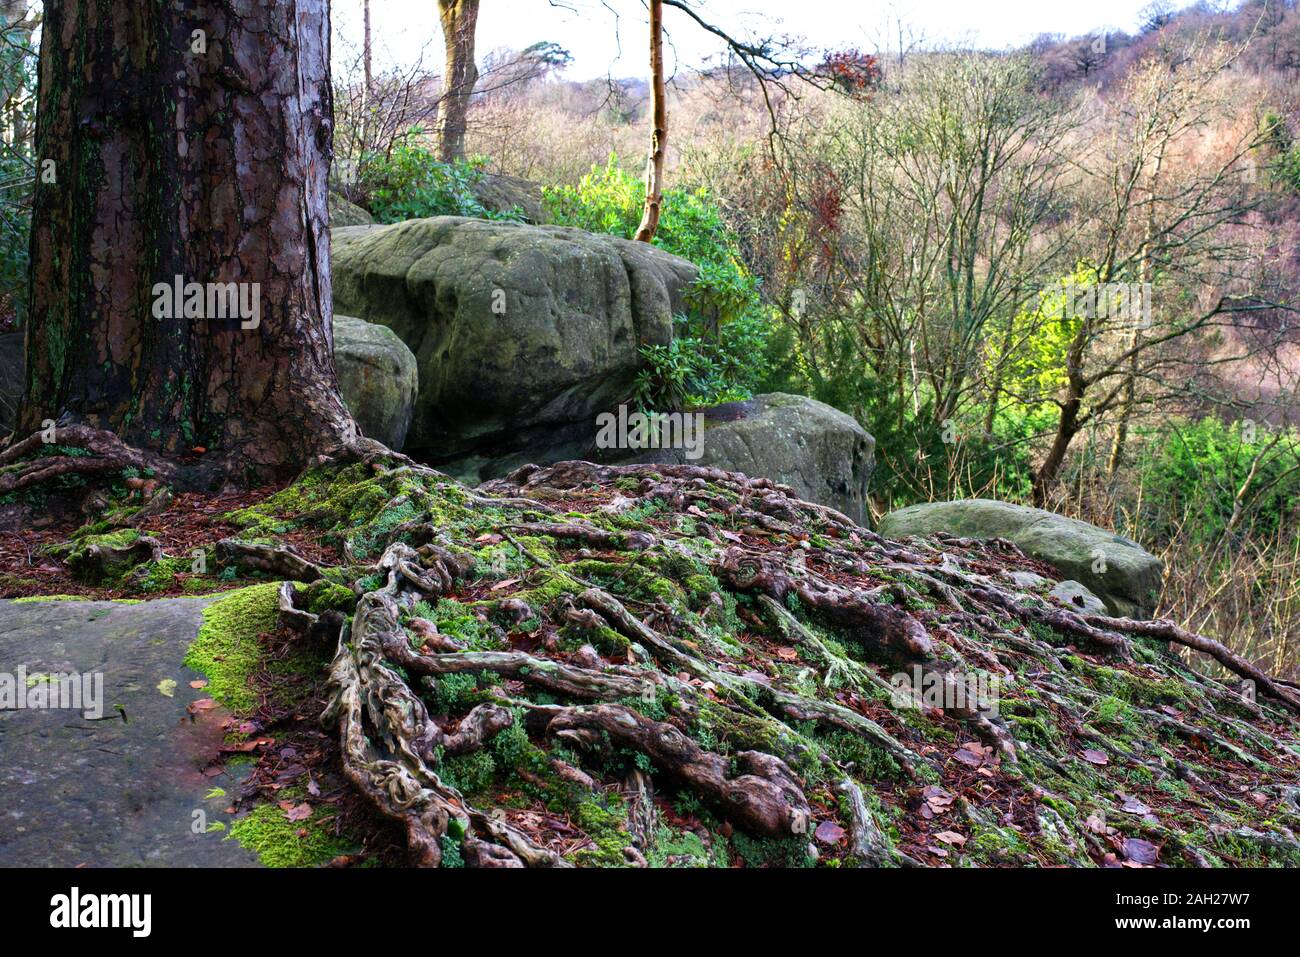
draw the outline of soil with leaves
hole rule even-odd
[[[14,516],[52,508],[44,499],[9,500],[4,595],[54,591],[120,598],[209,592],[269,582],[274,625],[263,633],[245,721],[290,720],[315,782],[337,778],[368,811],[342,804],[378,861],[440,866],[1300,866],[1300,692],[1211,641],[1170,624],[1080,614],[1015,584],[1052,573],[1008,544],[942,537],[891,542],[770,482],[692,466],[533,465],[472,490],[398,456],[317,465],[288,487],[236,496],[177,495],[120,483],[94,505],[95,521],[78,529],[18,527]],[[274,795],[284,757],[265,753],[252,779],[291,826],[311,818],[320,789]],[[314,671],[269,667],[297,656],[314,663]],[[964,693],[976,674],[996,693],[982,697]],[[917,692],[938,689],[941,708]]]

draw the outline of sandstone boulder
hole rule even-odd
[[[328,206],[331,229],[352,226],[373,224],[374,220],[369,212],[348,200],[340,194],[332,190],[328,194]]]
[[[697,273],[693,264],[648,245],[569,228],[486,221],[455,217],[437,217],[386,225],[333,229],[333,288],[335,311],[389,327],[417,357],[420,388],[407,447],[434,465],[477,456],[495,460],[526,450],[534,462],[579,456],[591,440],[594,417],[627,397],[640,364],[639,348],[671,341],[673,315],[682,310],[685,292]]]
[[[344,315],[335,315],[333,328],[335,364],[343,397],[365,435],[381,442],[396,451],[402,448],[411,422],[418,390],[418,375],[415,357],[391,329]]]
[[[771,393],[705,410],[697,457],[687,448],[646,449],[617,459],[622,462],[689,463],[735,471],[791,486],[800,498],[837,509],[862,525],[867,523],[866,497],[873,466],[875,440],[854,418],[817,400],[797,395]]]
[[[891,538],[942,533],[977,539],[1003,538],[1012,542],[1028,555],[1052,565],[1066,578],[1079,582],[1101,599],[1113,614],[1134,617],[1150,617],[1159,599],[1163,567],[1161,561],[1131,540],[1092,525],[1043,510],[987,499],[975,499],[913,505],[890,513],[880,522],[879,533]]]
[[[547,223],[548,219],[542,199],[542,187],[535,182],[504,174],[486,173],[471,188],[477,200],[487,209],[499,213],[517,212],[529,223],[541,225]]]

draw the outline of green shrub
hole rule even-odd
[[[1140,525],[1157,540],[1169,539],[1181,525],[1195,541],[1209,543],[1221,537],[1232,514],[1237,493],[1250,478],[1247,496],[1243,502],[1247,517],[1236,526],[1243,533],[1248,525],[1253,533],[1267,537],[1294,520],[1295,503],[1300,495],[1300,437],[1294,433],[1280,438],[1268,427],[1241,422],[1226,423],[1214,417],[1192,421],[1172,417],[1166,424],[1137,430],[1135,474],[1143,489]]]
[[[453,215],[495,220],[522,221],[522,215],[518,210],[503,214],[487,208],[475,197],[473,187],[484,175],[484,163],[480,159],[449,164],[442,162],[418,140],[423,131],[416,128],[386,154],[375,154],[364,157],[359,165],[358,185],[365,204],[378,223],[390,223],[439,215]]]
[[[695,263],[699,277],[686,296],[686,313],[676,317],[673,344],[642,349],[645,366],[631,398],[643,408],[663,410],[708,405],[747,397],[765,382],[769,368],[771,329],[760,296],[760,280],[745,267],[734,236],[725,224],[719,205],[706,190],[672,187],[665,191],[663,209],[653,245]],[[632,239],[643,215],[644,185],[612,155],[605,167],[595,167],[575,185],[544,188],[546,210],[555,223]]]

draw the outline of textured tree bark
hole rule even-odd
[[[465,137],[469,104],[478,76],[475,60],[475,36],[480,0],[437,0],[445,47],[444,95],[438,109],[437,136],[439,157],[444,162],[463,160],[465,156]]]
[[[662,208],[662,196],[668,132],[662,37],[662,0],[650,0],[650,42],[652,85],[652,107],[654,127],[651,152],[649,157],[646,181],[646,193],[643,217],[634,238],[638,241],[651,242],[657,230]]]
[[[166,4],[127,4],[105,0],[53,0],[46,4],[40,63],[36,158],[54,161],[58,181],[37,186],[31,248],[31,318],[27,330],[28,378],[19,429],[36,430],[45,418],[112,430],[130,444],[167,455],[202,446],[218,470],[248,479],[286,473],[324,449],[353,441],[357,430],[339,395],[333,362],[326,188],[332,145],[328,0],[179,0]],[[205,283],[199,305],[161,319],[156,284],[173,284]],[[248,307],[220,319],[206,284],[236,283]]]

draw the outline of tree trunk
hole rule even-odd
[[[478,76],[475,60],[475,34],[480,0],[438,0],[440,18],[445,46],[445,70],[443,95],[439,108],[437,135],[439,159],[448,163],[464,159],[468,108]]]
[[[332,142],[327,0],[189,0],[166,5],[117,3],[110,0],[60,0],[47,4],[40,60],[37,157],[56,161],[57,182],[37,185],[32,227],[27,389],[19,426],[34,432],[45,418],[111,430],[133,445],[170,455],[201,446],[214,468],[249,479],[286,474],[318,451],[354,439],[356,427],[339,394],[332,356],[332,314],[326,189]],[[184,310],[166,318],[176,280],[207,285],[195,304],[191,286]]]
[[[1059,474],[1072,440],[1080,429],[1078,419],[1082,404],[1082,393],[1072,387],[1070,393],[1062,407],[1056,434],[1046,457],[1033,477],[1032,488],[1032,502],[1038,507],[1045,508],[1050,498],[1050,492]]]
[[[363,0],[363,80],[361,120],[361,149],[363,153],[370,148],[371,97],[373,86],[371,17],[370,0]]]
[[[637,241],[651,242],[657,230],[662,208],[662,195],[668,132],[662,37],[662,0],[650,0],[650,44],[652,83],[652,106],[654,127],[651,151],[647,167],[645,204],[642,220],[634,237]]]

